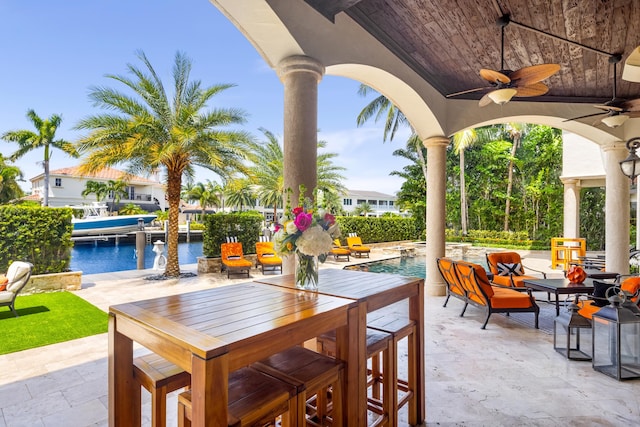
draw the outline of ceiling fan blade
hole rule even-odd
[[[621,112],[625,110],[621,107],[613,105],[599,104],[601,105],[593,105],[594,108],[596,108],[607,111],[608,112],[610,111]]]
[[[540,96],[546,94],[549,90],[548,86],[540,82],[532,84],[522,87],[516,87],[517,92],[515,96],[518,97],[531,97]]]
[[[511,79],[503,73],[494,70],[486,69],[481,69],[479,73],[481,77],[490,82],[494,84],[500,83],[507,84],[511,82]]]
[[[476,88],[462,91],[446,95],[446,99],[447,98],[453,97],[465,94],[470,93],[476,92],[488,89],[492,89],[488,87],[478,87],[480,88]]]
[[[513,72],[510,76],[512,81],[516,82],[517,86],[528,86],[534,83],[539,82],[551,76],[560,70],[560,64],[541,64],[522,68]]]
[[[621,107],[626,111],[631,111],[635,112],[636,111],[640,111],[640,98],[629,100],[628,100],[621,103]]]
[[[479,106],[482,107],[486,106],[492,103],[493,102],[490,97],[489,99],[488,93],[481,98],[479,102]]]
[[[563,120],[563,122],[573,121],[578,120],[585,118],[592,117],[600,115],[604,115],[608,113],[604,112],[601,112],[603,113],[597,113],[580,116]]]

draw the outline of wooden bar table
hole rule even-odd
[[[409,318],[416,322],[416,341],[417,360],[416,373],[417,383],[415,392],[417,404],[414,413],[409,412],[409,422],[413,425],[425,423],[425,378],[424,355],[424,279],[391,274],[374,273],[336,269],[320,269],[319,274],[318,291],[306,291],[323,295],[351,299],[358,302],[358,353],[349,355],[338,353],[338,357],[348,361],[347,384],[346,396],[359,396],[360,405],[350,405],[346,411],[358,411],[357,418],[360,425],[367,426],[366,401],[366,339],[367,313],[380,309],[400,301],[409,300]],[[295,289],[295,280],[293,274],[260,278],[259,282],[291,289]],[[350,357],[358,357],[356,365]],[[357,415],[349,414],[351,419]]]
[[[191,373],[192,405],[192,426],[227,426],[228,376],[230,372],[331,330],[336,330],[341,354],[350,354],[357,350],[349,345],[353,340],[357,340],[357,305],[353,300],[253,283],[244,283],[211,289],[112,306],[109,310],[109,426],[140,426],[140,402],[133,401],[133,341],[140,344]],[[347,425],[356,425],[358,420],[346,420]]]

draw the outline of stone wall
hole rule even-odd
[[[54,291],[67,290],[80,290],[82,281],[82,271],[74,271],[72,272],[57,273],[37,275],[32,275],[28,283],[20,293],[21,295]]]

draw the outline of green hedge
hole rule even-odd
[[[17,260],[31,262],[34,266],[33,274],[57,273],[68,271],[70,266],[72,242],[71,237],[73,227],[71,222],[72,210],[68,208],[25,207],[8,205],[0,207],[0,235],[2,239],[2,245],[0,245],[0,271],[5,272],[10,263]]]
[[[216,213],[211,215],[206,215],[204,219],[205,227],[203,234],[203,252],[206,257],[220,257],[220,245],[225,242],[225,237],[230,236],[235,236],[243,244],[243,253],[255,253],[255,245],[261,232],[261,227],[264,217],[258,214],[253,213],[225,214]]]
[[[407,240],[419,240],[420,238],[414,220],[410,218],[388,217],[383,217],[379,218],[373,217],[347,216],[341,216],[336,218],[338,225],[339,223],[343,244],[349,233],[355,233],[362,239],[363,243],[370,243],[385,242]]]
[[[467,235],[463,236],[460,230],[445,229],[445,240],[451,242],[465,242],[472,243],[479,246],[497,246],[507,248],[538,249],[540,242],[536,242],[530,239],[527,232],[498,231],[478,230],[469,230]]]

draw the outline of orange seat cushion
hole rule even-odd
[[[593,313],[597,312],[601,307],[594,305],[591,304],[592,300],[587,300],[585,301],[580,301],[579,303],[579,307],[578,314],[579,314],[586,318],[591,320],[592,318]]]
[[[251,267],[252,263],[249,261],[245,259],[234,259],[232,260],[222,260],[223,264],[229,268],[234,268]]]
[[[261,264],[268,265],[280,265],[282,264],[282,260],[281,258],[274,255],[275,256],[260,256],[259,255],[258,260]]]
[[[8,283],[8,278],[3,275],[0,275],[0,291],[5,291]]]
[[[517,287],[525,287],[523,281],[529,279],[537,279],[537,277],[524,275],[520,276],[511,276],[513,277],[505,276],[501,276],[495,275],[492,279],[493,283],[501,286],[510,287],[514,286]],[[512,278],[513,280],[513,286],[512,283]]]
[[[633,276],[635,277],[630,277],[624,280],[621,284],[621,289],[629,293],[634,294],[640,290],[640,277],[637,277]]]
[[[342,255],[348,255],[352,252],[350,250],[343,248],[332,248],[330,252],[331,254]]]
[[[443,278],[447,283],[449,291],[456,294],[463,296],[465,295],[465,293],[454,270],[454,265],[453,260],[446,258],[439,258],[438,261],[438,266],[440,271]]]
[[[504,309],[509,308],[528,308],[532,307],[531,299],[527,293],[515,291],[515,290],[498,287],[493,287],[494,294],[491,300],[491,306],[494,308],[500,308]]]

